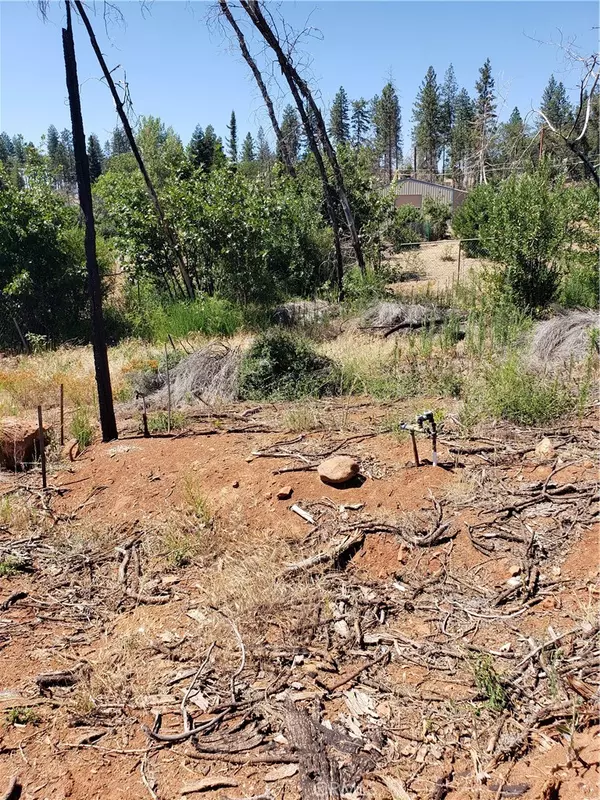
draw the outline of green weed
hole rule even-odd
[[[476,659],[473,665],[475,684],[478,690],[486,699],[486,704],[489,709],[496,712],[500,712],[508,706],[508,697],[500,678],[493,665],[492,660],[489,656],[482,655]]]
[[[73,438],[76,439],[81,450],[89,447],[92,443],[94,435],[94,431],[90,421],[89,412],[87,408],[83,406],[79,406],[75,411],[71,422],[70,431]]]
[[[18,706],[10,709],[7,711],[6,718],[7,723],[11,725],[25,725],[29,724],[36,725],[40,722],[40,717],[38,713],[35,709],[28,707],[22,707]]]
[[[147,415],[148,431],[152,434],[166,433],[169,429],[168,418],[168,412],[160,410]],[[171,431],[184,429],[186,422],[186,418],[182,411],[173,411],[171,414],[171,424],[170,429]]]
[[[194,516],[199,520],[202,525],[209,526],[212,522],[212,515],[208,501],[198,486],[195,477],[189,474],[184,477],[184,498]]]
[[[510,355],[506,361],[492,365],[473,378],[467,390],[462,416],[463,421],[468,427],[483,419],[505,419],[519,424],[530,425],[543,424],[555,419],[575,408],[576,398],[565,386],[559,377],[548,377],[527,370],[515,355]]]
[[[20,559],[15,557],[9,556],[0,561],[0,577],[10,577],[29,570],[28,564]]]

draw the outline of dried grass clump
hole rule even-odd
[[[186,406],[195,400],[200,400],[210,404],[219,401],[231,401],[237,397],[239,374],[243,353],[241,347],[230,347],[220,342],[214,342],[184,358],[171,372],[170,377],[172,407]],[[165,408],[168,400],[167,387],[163,385],[159,390],[148,396],[148,406]]]
[[[433,323],[442,323],[447,315],[443,310],[432,305],[412,304],[407,304],[389,301],[383,301],[370,307],[363,316],[363,323],[364,327],[381,328],[389,328],[399,325],[421,327]]]
[[[303,300],[301,301],[291,301],[284,304],[275,309],[273,316],[276,324],[288,326],[301,325],[310,325],[322,322],[328,317],[332,315],[334,309],[331,304],[323,300],[317,300],[307,301]]]
[[[540,322],[535,325],[529,349],[528,362],[530,366],[539,369],[567,364],[572,361],[581,362],[591,353],[594,346],[592,335],[593,329],[599,327],[600,321],[598,313],[594,311],[582,311],[574,310],[562,315]]]

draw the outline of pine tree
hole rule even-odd
[[[22,134],[18,134],[12,137],[13,155],[16,163],[21,165],[25,163],[25,145],[24,138]]]
[[[121,155],[130,152],[130,145],[124,130],[121,126],[117,125],[113,130],[110,141],[110,156]]]
[[[348,142],[350,137],[349,102],[348,95],[342,85],[335,96],[330,113],[330,117],[329,132],[336,146]]]
[[[454,116],[454,122],[451,135],[450,151],[453,182],[462,188],[470,184],[470,171],[469,167],[474,145],[474,131],[475,113],[474,104],[467,91],[464,87],[457,95],[455,103]]]
[[[297,161],[299,156],[301,143],[302,129],[301,123],[296,110],[292,105],[287,105],[284,110],[280,127],[282,136],[286,144],[287,149],[293,162]],[[278,158],[280,155],[280,149],[278,144]]]
[[[562,82],[558,82],[552,74],[542,95],[541,110],[555,128],[561,130],[573,122],[573,114],[571,104],[568,99],[565,87]]]
[[[95,134],[91,134],[88,138],[88,143],[87,150],[91,183],[94,183],[103,172],[104,161],[104,157],[100,143],[98,138]]]
[[[489,57],[479,71],[480,76],[475,86],[477,94],[475,103],[476,107],[476,129],[479,169],[478,179],[480,183],[487,183],[486,164],[493,134],[496,126],[496,99],[494,91],[494,80],[491,73],[491,65]]]
[[[351,123],[352,142],[355,147],[359,148],[363,146],[367,139],[369,130],[371,123],[371,116],[368,101],[361,97],[359,100],[352,101]]]
[[[241,157],[241,161],[244,163],[250,163],[255,161],[256,157],[253,137],[249,131],[245,138],[242,146]]]
[[[188,147],[188,155],[195,166],[202,167],[207,171],[224,165],[226,158],[224,153],[221,139],[216,134],[212,125],[208,125],[204,131],[200,125],[197,125],[194,131]]]
[[[14,146],[11,138],[5,131],[0,134],[0,161],[6,164],[9,160],[14,154]]]
[[[237,163],[238,157],[237,132],[237,125],[235,113],[232,109],[229,126],[228,124],[227,128],[229,132],[229,137],[227,140],[227,146],[229,158],[233,163]]]
[[[56,166],[56,157],[59,146],[59,135],[55,125],[50,125],[47,132],[46,145],[47,153],[51,167]]]
[[[377,153],[383,160],[383,166],[388,180],[391,184],[394,168],[398,167],[402,158],[401,141],[401,115],[398,97],[393,84],[390,80],[384,87],[380,96],[374,97],[372,105],[372,119],[375,132],[375,146]]]
[[[444,175],[446,170],[447,155],[451,147],[452,131],[455,122],[456,104],[456,100],[458,93],[458,87],[453,66],[454,65],[450,64],[445,74],[444,81],[441,92],[442,138],[443,155],[442,172]]]
[[[504,177],[508,177],[516,171],[525,171],[533,165],[531,148],[529,147],[530,139],[525,124],[518,108],[515,106],[507,122],[499,126],[498,133],[498,144],[497,153],[498,167],[502,170],[500,174]]]
[[[269,164],[272,160],[272,154],[271,149],[262,127],[261,125],[257,132],[257,152],[256,156],[259,163],[264,166]]]
[[[419,164],[432,180],[437,170],[441,147],[443,143],[443,124],[441,99],[435,70],[430,66],[422,83],[413,110],[413,116],[415,124],[413,136],[417,151]]]

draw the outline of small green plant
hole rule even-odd
[[[23,572],[27,572],[29,568],[26,562],[16,557],[9,556],[0,561],[0,577],[10,577]]]
[[[510,355],[506,361],[493,364],[475,378],[468,389],[462,416],[468,426],[484,418],[505,419],[519,424],[532,425],[546,423],[561,416],[575,407],[576,398],[564,385],[560,378],[544,376],[526,369],[516,355]]]
[[[486,705],[491,711],[499,712],[505,709],[508,705],[508,697],[501,680],[493,665],[492,659],[486,655],[482,655],[476,659],[473,665],[475,684],[478,690],[486,699]]]
[[[73,437],[78,442],[80,449],[84,449],[90,446],[93,440],[94,433],[87,408],[83,406],[79,406],[75,411],[71,423],[70,430]]]
[[[168,412],[160,410],[147,415],[148,430],[152,434],[166,433],[169,429],[168,418]],[[179,411],[173,411],[171,415],[171,422],[170,431],[184,429],[186,422],[185,414]]]
[[[7,711],[6,718],[7,723],[11,725],[28,725],[26,724],[37,725],[40,721],[40,717],[37,711],[33,708],[16,706]]]
[[[185,500],[193,514],[204,526],[209,526],[212,522],[212,516],[209,504],[205,496],[201,491],[197,484],[196,479],[193,475],[189,474],[184,477],[184,496]]]

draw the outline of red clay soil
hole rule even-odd
[[[301,460],[251,456],[295,434],[217,434],[144,439],[136,437],[88,448],[70,468],[53,476],[52,485],[64,491],[52,500],[53,512],[63,518],[72,516],[99,530],[140,527],[168,517],[176,510],[189,510],[189,492],[206,500],[211,513],[223,521],[244,520],[244,534],[258,543],[277,536],[302,541],[310,526],[289,509],[295,501],[305,506],[325,498],[337,505],[364,504],[364,512],[380,516],[431,511],[431,498],[462,491],[460,470],[411,466],[411,443],[387,434],[346,443],[338,452],[357,456],[367,477],[364,484],[342,489],[323,484],[313,470],[272,474],[284,466],[302,466]],[[151,712],[127,708],[126,721],[116,727],[110,720],[98,745],[92,735],[98,725],[70,728],[57,695],[55,717],[45,704],[37,727],[0,723],[0,799],[12,776],[19,776],[24,788],[22,800],[147,800],[153,793],[142,782],[142,774],[160,773],[160,800],[180,799],[182,784],[205,776],[234,775],[237,786],[205,793],[209,798],[250,797],[269,791],[279,800],[298,797],[293,779],[264,783],[271,766],[242,766],[195,761],[164,749],[153,755],[149,765],[142,760],[149,742],[137,721],[152,724]],[[473,764],[463,760],[453,765],[454,783],[447,800],[491,800],[513,796],[531,800],[598,800],[599,761],[598,728],[589,727],[569,744],[568,737],[534,733],[534,746],[527,757],[500,770],[510,788],[526,783],[529,789],[502,791],[496,776],[485,785],[475,778]],[[409,548],[390,535],[369,535],[348,568],[367,581],[396,581],[402,583],[403,575],[426,578],[456,564],[468,571],[469,581],[501,588],[512,573],[511,552],[490,559],[474,549],[464,526],[475,519],[464,508],[453,520],[460,532],[449,544],[429,549]],[[36,607],[13,605],[5,628],[0,627],[0,710],[14,706],[14,691],[27,694],[30,708],[33,680],[38,673],[66,668],[62,651],[80,635],[85,640],[86,622],[65,624],[46,610],[41,596]],[[590,586],[573,592],[564,589],[544,599],[526,619],[518,620],[523,636],[540,635],[552,624],[564,627],[584,608],[597,607],[598,596]],[[137,631],[185,630],[187,605],[175,601],[165,606],[141,606],[106,623],[105,639],[126,637]],[[420,666],[393,662],[387,666],[389,676],[400,685],[460,702],[474,693],[459,681],[430,676]],[[561,561],[561,577],[590,583],[598,578],[598,530],[589,530]],[[401,619],[403,632],[421,640],[435,635],[437,629],[426,617]],[[301,444],[311,452],[328,451],[344,434],[309,433]],[[36,576],[21,575],[0,586],[2,600],[17,589],[36,596]],[[391,794],[379,781],[366,775],[363,786],[365,798],[388,798]],[[553,465],[524,464],[521,471],[527,481],[546,479]],[[560,482],[595,477],[593,465],[562,472]],[[407,795],[414,799],[435,797],[434,786],[424,783]],[[156,680],[157,692],[178,664],[164,665]],[[438,775],[449,768],[449,750],[440,748]],[[293,487],[291,500],[276,500],[277,489],[287,484]],[[93,657],[96,643],[78,650],[78,658]],[[550,779],[561,785],[559,795],[543,789]],[[470,642],[482,646],[489,644],[474,631]],[[416,758],[416,749],[406,740],[408,760]],[[446,449],[441,447],[440,461],[449,460]],[[36,615],[39,622],[20,631]]]

